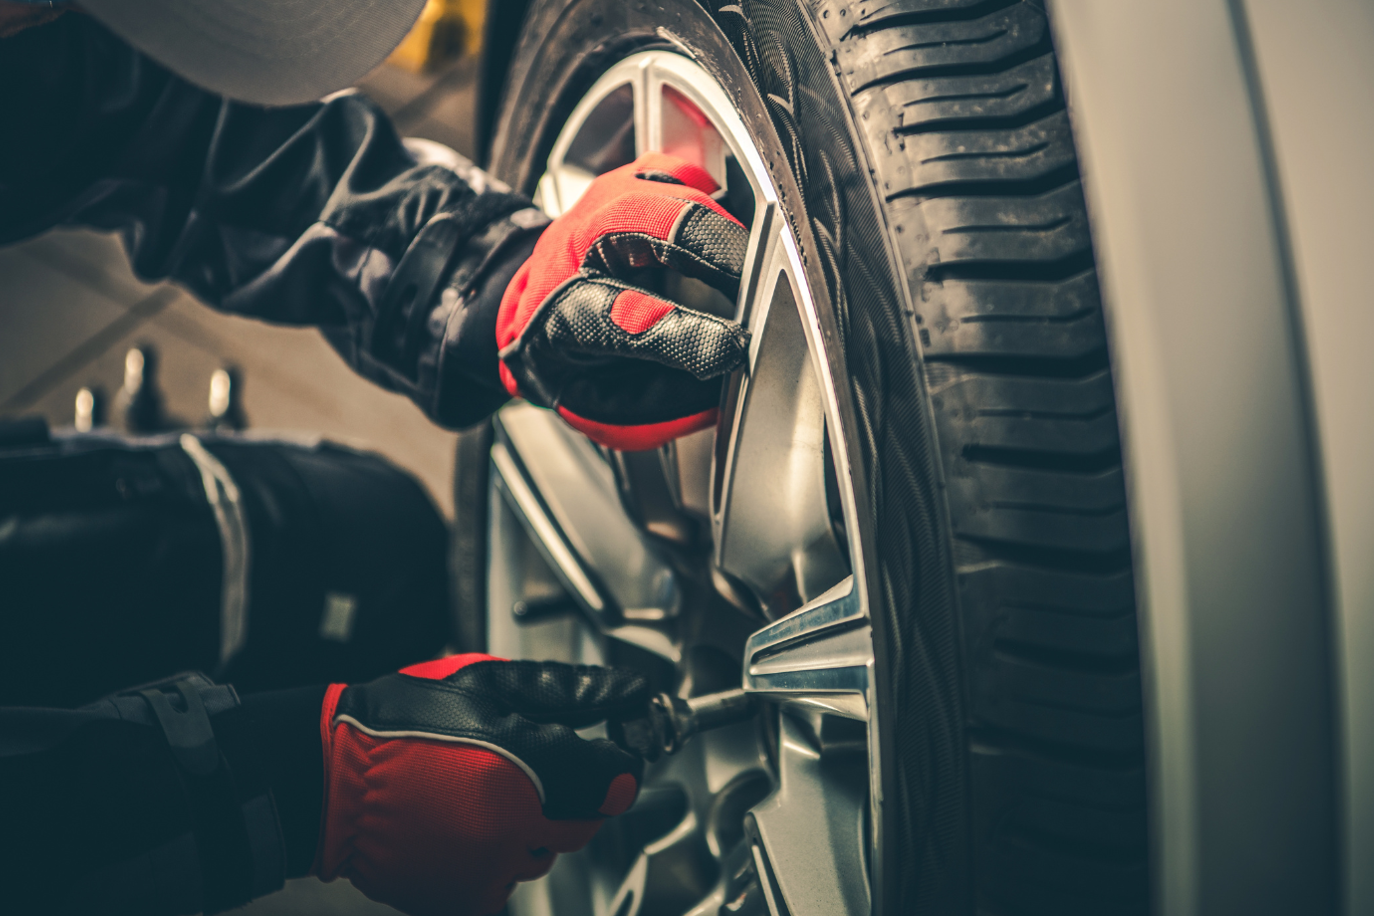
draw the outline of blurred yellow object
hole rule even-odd
[[[476,53],[480,48],[486,9],[486,0],[428,0],[413,28],[388,58],[388,63],[413,72],[422,72],[463,53]]]

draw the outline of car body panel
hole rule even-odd
[[[1325,431],[1341,409],[1323,389],[1370,391],[1367,368],[1308,369],[1324,355],[1313,350],[1309,328],[1344,319],[1348,286],[1327,281],[1320,296],[1304,296],[1312,270],[1346,270],[1328,257],[1320,264],[1294,255],[1323,245],[1307,224],[1325,218],[1320,192],[1284,173],[1312,169],[1322,149],[1296,150],[1273,138],[1306,129],[1286,96],[1277,121],[1266,102],[1268,84],[1283,81],[1285,66],[1320,71],[1333,65],[1314,34],[1303,44],[1282,41],[1279,4],[1169,1],[1136,5],[1057,0],[1051,9],[1084,170],[1095,240],[1102,271],[1130,488],[1147,681],[1157,912],[1332,913],[1340,909],[1342,814],[1352,811],[1349,783],[1343,788],[1337,754],[1337,735],[1351,741],[1362,724],[1351,720],[1331,673],[1338,652],[1337,612],[1369,599],[1341,590],[1332,579],[1333,555],[1359,548],[1343,541],[1347,529],[1360,531],[1369,523],[1362,494],[1349,493],[1351,519],[1332,529],[1330,506],[1347,498],[1346,489],[1366,486],[1357,474],[1333,480]],[[1291,6],[1291,18],[1321,19],[1311,5]],[[1345,666],[1346,684],[1358,686],[1358,676]]]
[[[1334,662],[1340,698],[1343,782],[1339,800],[1343,842],[1345,913],[1374,913],[1374,785],[1374,633],[1374,387],[1374,363],[1369,350],[1374,331],[1374,162],[1374,4],[1357,0],[1308,0],[1300,4],[1275,0],[1250,0],[1246,5],[1256,68],[1266,104],[1274,168],[1283,206],[1297,296],[1300,303],[1322,480],[1325,488],[1330,595],[1336,617]]]

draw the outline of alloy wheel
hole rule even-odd
[[[640,799],[630,813],[610,823],[586,851],[562,857],[549,876],[517,890],[510,912],[631,916],[640,913],[867,914],[880,863],[881,781],[873,650],[850,466],[828,348],[794,238],[765,163],[724,90],[698,63],[669,49],[636,52],[608,69],[575,106],[553,145],[536,201],[553,216],[567,210],[596,176],[654,149],[702,164],[720,186],[719,201],[751,229],[741,291],[733,303],[696,281],[669,276],[661,292],[687,305],[744,321],[754,334],[747,368],[727,383],[719,425],[653,452],[621,453],[600,449],[543,410],[515,403],[498,414],[493,460],[487,638],[493,654],[598,663],[630,659],[663,671],[669,687],[685,697],[741,685],[760,699],[758,719],[702,735],[681,753],[650,766]]]

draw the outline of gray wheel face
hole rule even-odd
[[[608,453],[566,427],[550,412],[517,403],[498,414],[491,491],[488,643],[493,655],[603,663],[635,653],[684,697],[740,686],[764,699],[759,720],[704,734],[677,756],[650,766],[640,800],[629,814],[609,823],[586,851],[562,857],[547,878],[520,887],[511,902],[513,914],[715,913],[725,904],[742,913],[858,914],[870,911],[870,867],[881,831],[873,650],[849,461],[823,337],[795,241],[763,162],[726,93],[702,67],[682,55],[658,50],[636,53],[611,67],[575,107],[554,146],[538,190],[539,203],[554,216],[568,209],[595,176],[654,149],[701,163],[721,185],[721,201],[752,228],[740,297],[733,304],[687,280],[669,290],[676,300],[744,320],[754,333],[748,369],[730,384],[718,426],[651,453]]]

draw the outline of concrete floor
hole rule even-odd
[[[311,432],[381,453],[418,476],[447,515],[452,516],[451,481],[455,436],[432,425],[409,400],[381,390],[353,374],[314,330],[278,327],[214,312],[171,285],[147,285],[133,277],[117,239],[92,232],[61,230],[0,251],[0,418],[40,414],[53,426],[71,426],[76,392],[87,384],[102,387],[111,400],[121,384],[125,351],[136,344],[149,342],[159,350],[161,386],[171,414],[196,423],[205,415],[210,374],[222,365],[238,366],[243,378],[244,407],[253,428]],[[400,134],[438,140],[472,157],[475,61],[463,59],[434,74],[418,76],[383,65],[360,84],[394,117]],[[290,882],[285,890],[234,912],[251,916],[382,916],[397,912],[368,900],[342,880],[325,885],[313,878]]]

